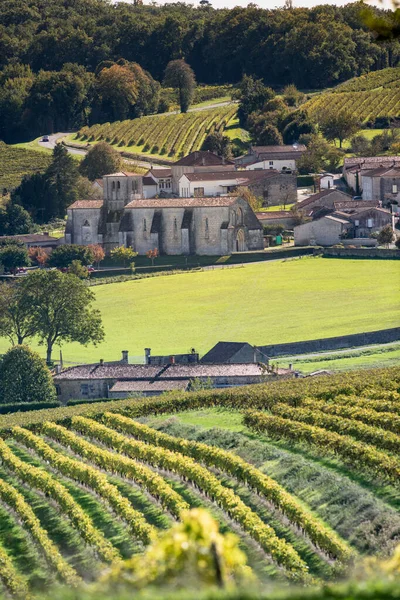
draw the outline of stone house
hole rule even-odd
[[[335,245],[340,243],[358,245],[376,245],[376,240],[371,238],[371,234],[378,232],[385,226],[389,224],[393,227],[393,218],[390,212],[384,209],[374,207],[370,208],[363,208],[349,212],[335,211],[320,218],[298,226],[294,228],[294,240],[296,246],[314,245],[329,246]]]
[[[59,400],[64,403],[73,399],[125,398],[138,393],[142,395],[158,395],[167,391],[188,389],[192,380],[196,379],[205,382],[210,382],[214,388],[237,386],[264,382],[267,376],[264,369],[257,364],[248,363],[236,364],[171,364],[159,366],[145,365],[130,365],[123,361],[115,363],[105,363],[101,361],[97,364],[82,365],[66,369],[56,374],[53,378]],[[278,374],[269,374],[271,379],[276,378]]]
[[[179,195],[179,181],[182,175],[189,173],[232,171],[235,167],[233,162],[217,155],[209,151],[195,151],[179,160],[171,165],[172,191],[173,195]]]
[[[397,167],[380,167],[376,169],[361,171],[361,178],[362,196],[364,199],[377,201],[384,207],[389,207],[392,203],[399,204],[400,200],[400,162]]]
[[[296,206],[297,210],[307,217],[312,217],[323,210],[327,212],[334,210],[334,202],[347,202],[352,201],[351,196],[334,188],[332,189],[325,189],[297,203]]]
[[[343,166],[342,173],[347,185],[354,194],[359,195],[363,193],[363,176],[369,172],[380,168],[387,169],[396,168],[400,167],[400,156],[380,156],[378,157],[353,157],[345,158]],[[372,200],[373,198],[363,194],[363,198],[367,200]]]
[[[15,240],[24,244],[27,248],[36,247],[40,247],[46,249],[54,249],[64,240],[52,237],[47,233],[45,232],[40,234],[23,234],[8,236],[0,236],[0,243],[9,240]]]
[[[292,212],[290,211],[271,211],[267,212],[257,212],[256,214],[257,218],[263,227],[268,226],[273,226],[282,225],[286,229],[291,230],[295,225],[297,221]]]
[[[269,360],[267,356],[258,348],[247,343],[231,342],[219,342],[203,356],[200,362],[203,363],[222,363],[226,364],[245,363],[261,363],[268,364]]]
[[[179,181],[179,197],[213,196],[226,195],[234,191],[238,187],[242,186],[246,187],[257,197],[262,198],[264,205],[278,205],[284,202],[288,203],[296,201],[297,197],[297,188],[296,177],[294,173],[281,173],[275,170],[249,171],[233,171],[187,173],[183,174]]]
[[[275,169],[279,171],[290,170],[294,171],[297,167],[297,162],[306,150],[305,145],[284,145],[280,146],[251,146],[247,155],[242,156],[235,159],[235,163],[238,168],[243,168],[247,170],[271,169]]]

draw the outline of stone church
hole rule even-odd
[[[132,248],[140,254],[144,254],[149,250],[157,248],[160,254],[175,255],[188,254],[211,255],[222,255],[251,250],[263,250],[263,229],[255,214],[246,201],[239,197],[229,196],[182,198],[143,198],[143,176],[128,172],[120,172],[103,177],[103,200],[80,200],[69,206],[65,237],[65,243],[82,244],[101,244],[106,253],[118,246],[124,245]]]

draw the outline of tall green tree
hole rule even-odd
[[[104,176],[105,175],[117,172],[120,170],[122,163],[122,158],[118,151],[117,151],[105,142],[99,142],[91,148],[81,163],[79,169],[81,174],[93,181]]]
[[[53,159],[45,174],[49,188],[49,194],[53,207],[53,216],[64,218],[66,214],[67,207],[77,199],[77,190],[79,177],[79,173],[77,165],[73,157],[62,144],[56,144],[53,153]]]
[[[0,403],[53,402],[56,400],[56,391],[51,374],[43,359],[35,352],[28,347],[23,345],[19,345],[10,349],[4,356],[0,364]]]
[[[50,256],[49,262],[50,266],[60,268],[66,268],[70,266],[73,261],[78,261],[85,266],[92,264],[94,261],[94,253],[90,247],[88,246],[72,244],[63,244],[53,250]]]
[[[0,236],[7,236],[25,234],[30,233],[33,228],[33,222],[31,217],[27,211],[21,206],[12,202],[8,202],[4,210],[0,208]]]
[[[64,274],[56,270],[52,271],[39,270],[31,273],[22,280],[21,285],[24,305],[31,308],[33,321],[37,329],[37,335],[41,344],[45,345],[46,351],[47,363],[51,365],[52,353],[54,345],[74,341],[86,346],[90,343],[96,345],[105,339],[100,312],[92,306],[95,296],[85,283],[72,274]]]
[[[339,147],[341,148],[344,140],[352,137],[360,128],[360,123],[357,117],[350,111],[343,111],[339,112],[331,111],[330,112],[324,111],[318,118],[319,125],[322,132],[327,140],[332,141],[339,140]]]
[[[13,344],[23,344],[26,340],[35,336],[37,332],[36,324],[29,306],[23,300],[21,281],[12,284],[4,282],[0,284],[0,337],[5,337]]]
[[[30,262],[27,250],[25,247],[19,247],[15,245],[7,245],[0,248],[0,263],[6,271],[10,271],[11,273],[15,273],[18,268],[28,266]]]
[[[248,118],[250,114],[255,112],[258,113],[262,111],[265,104],[275,96],[275,92],[270,88],[266,87],[262,81],[254,78],[251,76],[244,75],[239,85],[237,93],[237,98],[239,101],[238,117],[242,126],[246,127]]]
[[[164,76],[164,86],[174,88],[178,90],[178,94],[180,107],[182,113],[186,113],[188,110],[191,103],[192,103],[196,86],[196,80],[192,68],[182,59],[170,61],[167,65]]]

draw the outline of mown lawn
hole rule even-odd
[[[262,263],[227,269],[197,272],[97,286],[93,288],[106,330],[106,341],[99,347],[82,347],[75,343],[63,346],[63,356],[65,360],[78,362],[119,359],[121,350],[128,349],[131,356],[143,356],[145,346],[152,348],[152,354],[187,352],[193,347],[203,354],[220,340],[245,341],[260,345],[335,336],[398,326],[400,322],[400,261],[385,261],[311,258]],[[7,348],[7,340],[0,340],[0,353]]]

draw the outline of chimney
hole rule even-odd
[[[145,364],[150,364],[151,348],[145,348]]]
[[[123,350],[122,352],[122,356],[121,363],[128,364],[128,352],[127,350]]]
[[[170,356],[170,364],[173,365],[175,364],[175,358],[174,356]]]
[[[55,367],[55,372],[56,374],[60,374],[62,370],[62,368],[61,364],[57,364]]]
[[[104,365],[104,359],[101,358],[99,362],[99,365],[102,366]]]

